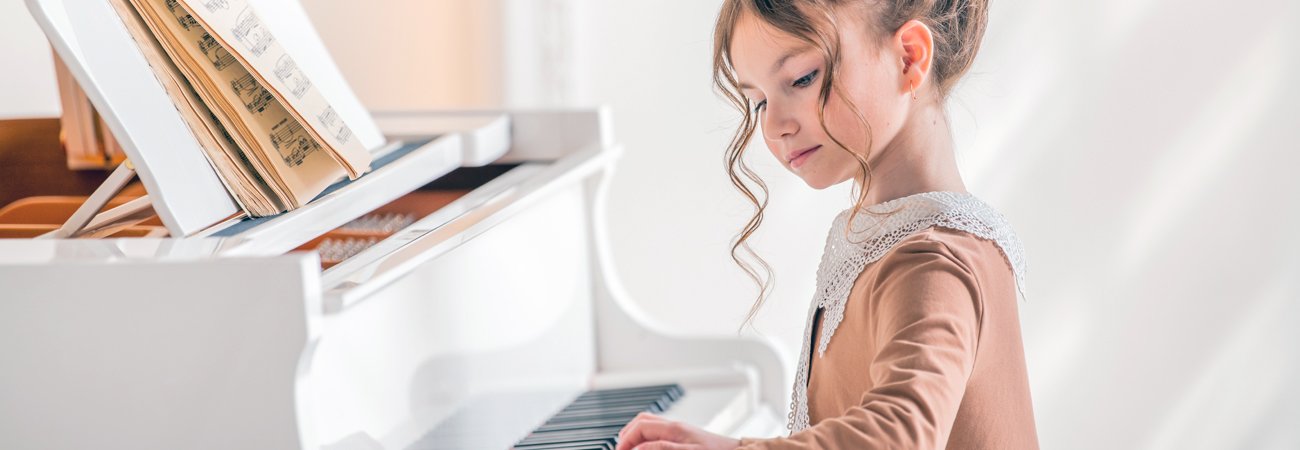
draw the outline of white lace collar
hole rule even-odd
[[[817,288],[808,316],[802,348],[797,370],[788,427],[792,433],[809,427],[807,395],[809,360],[813,319],[818,308],[823,309],[823,320],[816,355],[823,356],[835,331],[842,320],[851,287],[866,265],[877,260],[908,236],[932,227],[960,230],[997,243],[1013,269],[1018,287],[1023,297],[1025,262],[1022,245],[1003,216],[971,194],[950,192],[929,192],[904,197],[868,207],[866,212],[857,214],[852,225],[848,228],[849,210],[840,213],[833,222],[817,275]]]

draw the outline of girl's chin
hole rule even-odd
[[[806,184],[810,187],[817,190],[822,190],[837,184],[823,178],[814,176],[800,176]]]
[[[846,180],[838,180],[832,179],[821,174],[805,174],[795,173],[810,187],[817,190],[822,190],[837,185]]]

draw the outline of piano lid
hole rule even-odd
[[[208,259],[220,253],[223,249],[240,238],[214,239],[123,238],[106,239],[5,239],[4,252],[0,252],[0,267],[7,265],[19,265],[127,261],[134,260],[176,261]]]

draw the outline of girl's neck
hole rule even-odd
[[[937,191],[965,192],[965,187],[958,170],[953,149],[953,141],[946,117],[940,104],[926,102],[918,104],[892,141],[887,145],[871,161],[871,178],[868,191],[863,206],[873,205],[914,194]]]

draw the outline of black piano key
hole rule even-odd
[[[590,438],[601,438],[616,437],[622,428],[622,425],[618,426],[591,427],[578,429],[562,430],[555,430],[543,432],[535,432],[529,435],[519,442],[522,444],[549,441],[554,441],[560,439],[570,439],[579,437]]]
[[[586,448],[596,448],[612,450],[616,447],[616,438],[607,438],[605,439],[598,439],[578,440],[567,442],[544,444],[516,445],[514,448],[518,450],[552,450],[563,449]]]
[[[575,408],[586,407],[596,405],[615,405],[634,404],[659,403],[665,406],[672,402],[666,395],[652,397],[612,398],[577,401],[569,405],[569,408]]]
[[[625,393],[583,397],[575,399],[573,404],[583,404],[612,401],[627,400],[652,400],[662,398],[672,399],[667,392],[661,391],[662,392],[644,393]]]
[[[654,413],[659,413],[666,410],[666,406],[663,402],[657,401],[647,402],[644,401],[640,402],[617,403],[598,405],[583,405],[575,407],[566,408],[556,415],[604,411],[612,411],[620,409],[636,409],[640,411],[646,411]]]
[[[576,400],[569,405],[575,407],[587,405],[593,405],[619,403],[650,402],[657,400],[665,400],[670,401],[666,395],[661,393],[654,395],[618,396],[596,397]]]
[[[582,396],[593,395],[598,395],[608,393],[639,392],[654,392],[665,391],[675,389],[680,389],[680,385],[673,383],[675,384],[670,384],[646,386],[640,386],[620,388],[608,388],[592,390],[582,394]]]
[[[580,402],[585,400],[594,399],[619,398],[636,397],[657,397],[665,395],[674,395],[675,391],[668,389],[655,389],[657,390],[635,391],[591,391],[583,394],[574,400]]]
[[[567,408],[577,408],[595,405],[617,405],[641,403],[649,402],[652,403],[658,403],[665,407],[674,402],[665,395],[650,397],[630,397],[626,398],[622,397],[611,398],[591,399],[576,401],[570,404]]]
[[[648,400],[669,397],[667,391],[658,391],[660,392],[638,393],[615,393],[604,395],[597,395],[585,397],[580,397],[573,400],[572,404],[584,404],[615,401],[623,401]]]
[[[563,417],[579,415],[602,414],[619,414],[625,412],[632,412],[634,413],[643,412],[654,408],[654,404],[650,402],[642,402],[638,404],[610,405],[596,405],[572,409],[566,409],[556,414],[556,417]]]
[[[544,432],[570,430],[588,428],[616,427],[620,428],[626,425],[629,421],[617,419],[610,419],[586,421],[546,424],[538,428],[535,432]]]
[[[681,398],[682,395],[684,395],[684,391],[680,385],[674,384],[669,386],[666,390],[667,394],[671,400],[675,401]]]
[[[639,413],[631,413],[629,414],[620,414],[616,415],[610,414],[598,414],[577,416],[561,417],[552,418],[545,424],[555,424],[579,422],[599,420],[622,420],[629,423]]]
[[[641,408],[627,408],[623,409],[601,410],[567,412],[563,414],[558,414],[546,422],[546,424],[554,424],[598,420],[615,419],[632,420],[639,414],[648,410]]]
[[[592,399],[626,398],[644,396],[655,397],[666,396],[672,401],[679,399],[684,393],[680,385],[672,385],[658,386],[651,388],[635,388],[613,389],[590,391],[579,396],[574,402],[581,402]]]
[[[665,395],[653,397],[614,398],[591,400],[585,400],[573,403],[568,406],[569,409],[585,408],[595,406],[613,405],[617,406],[635,404],[649,405],[650,404],[658,404],[665,408],[674,402]]]
[[[604,428],[590,428],[584,429],[542,433],[535,433],[518,442],[518,445],[526,445],[565,442],[588,439],[601,439],[616,438],[622,427],[606,427]]]
[[[612,450],[616,446],[618,432],[641,412],[662,413],[683,396],[684,392],[678,384],[664,385],[594,390],[581,394],[526,437],[517,442],[515,448],[522,450],[539,450],[589,448],[607,448]]]

